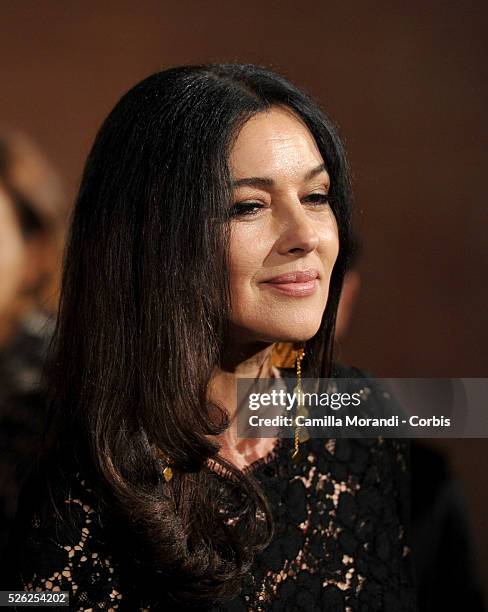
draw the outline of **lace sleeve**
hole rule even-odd
[[[28,592],[51,591],[68,591],[70,596],[70,610],[87,610],[91,609],[120,610],[123,596],[119,589],[117,568],[103,540],[99,537],[100,529],[97,513],[90,490],[77,472],[70,488],[60,487],[50,496],[45,489],[40,492],[38,485],[21,498],[17,524],[10,541],[11,555],[15,568],[8,589],[24,590]],[[39,494],[44,496],[45,501],[32,512],[32,499]],[[32,478],[27,482],[27,488],[32,482]]]

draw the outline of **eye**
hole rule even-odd
[[[228,215],[230,217],[253,216],[257,214],[260,209],[267,208],[260,203],[250,201],[252,202],[242,202],[234,204],[229,210]],[[315,206],[325,205],[330,203],[330,195],[322,193],[312,193],[304,198],[304,202],[310,203]]]
[[[259,209],[265,208],[263,205],[257,202],[243,202],[241,203],[237,203],[232,207],[230,209],[228,213],[230,217],[255,215]]]
[[[306,202],[310,202],[315,205],[319,205],[328,204],[330,203],[330,196],[329,194],[319,193],[313,193],[309,195],[303,200]]]

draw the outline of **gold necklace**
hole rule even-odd
[[[305,355],[305,351],[304,348],[300,348],[297,352],[296,357],[296,363],[297,383],[294,389],[294,393],[297,398],[297,406],[295,414],[294,447],[292,454],[292,459],[296,464],[299,460],[299,444],[309,439],[310,436],[306,427],[297,425],[297,417],[302,416],[306,418],[309,414],[308,409],[303,405],[302,386],[302,370],[301,363]]]

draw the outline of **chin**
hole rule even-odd
[[[288,342],[303,343],[311,339],[318,331],[320,327],[320,321],[315,325],[308,324],[306,325],[297,325],[294,323],[287,325],[277,326],[275,325],[267,326],[265,330],[256,331],[256,335],[258,335],[267,342]]]
[[[255,313],[254,317],[241,317],[232,321],[234,336],[242,340],[271,343],[280,342],[289,342],[302,343],[312,338],[319,330],[322,322],[323,312],[322,308],[311,308],[289,309],[285,312],[273,308],[261,313]]]

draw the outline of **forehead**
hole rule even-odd
[[[289,176],[302,175],[311,168],[323,163],[323,159],[311,133],[304,123],[290,110],[282,107],[274,107],[269,110],[255,115],[245,123],[239,133],[231,150],[229,162],[231,171],[234,178],[240,178],[246,176],[256,176],[285,174]]]

